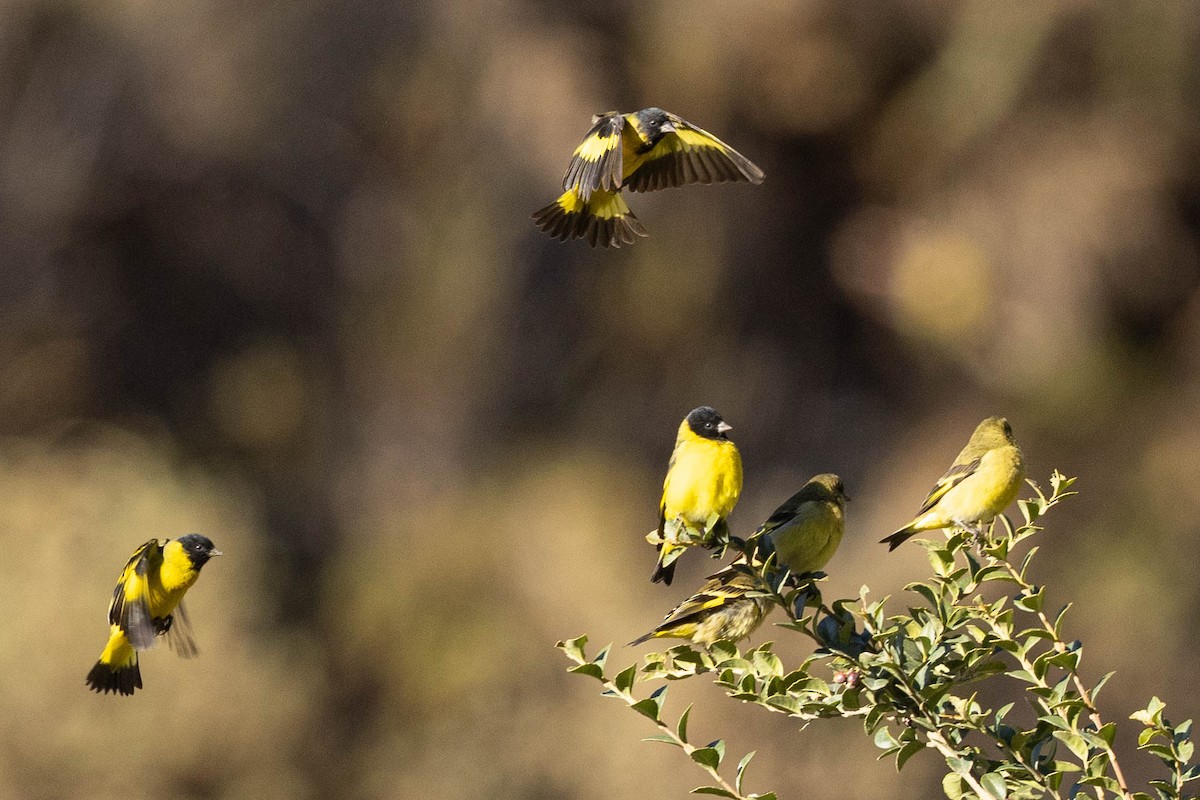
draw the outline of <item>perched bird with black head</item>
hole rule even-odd
[[[765,588],[755,574],[772,552],[778,565],[797,575],[816,572],[827,564],[843,538],[845,503],[848,499],[840,476],[826,473],[815,476],[780,506],[757,530],[752,538],[757,553],[752,562],[743,556],[709,578],[699,591],[674,608],[657,627],[629,644],[633,645],[655,638],[680,638],[708,648],[718,640],[738,641],[750,635],[762,622],[770,608],[770,601],[762,594]]]
[[[1016,498],[1025,473],[1022,454],[1013,437],[1012,427],[1003,417],[990,417],[980,422],[966,445],[943,476],[937,481],[912,521],[879,542],[889,544],[889,551],[893,550],[910,537],[920,532],[958,526],[978,535],[982,533],[982,526],[989,524]]]
[[[593,117],[593,127],[574,152],[563,181],[564,192],[557,200],[532,215],[538,227],[554,238],[565,241],[585,237],[592,246],[614,247],[635,242],[635,236],[647,236],[646,230],[632,213],[621,194],[621,189],[642,192],[687,185],[739,181],[761,184],[765,173],[744,156],[708,132],[661,108],[651,107],[633,113],[609,112]]]
[[[737,503],[743,484],[742,462],[737,446],[727,437],[731,427],[714,408],[702,406],[692,410],[680,424],[664,482],[658,526],[647,538],[658,546],[659,556],[652,580],[670,585],[674,576],[675,561],[689,545],[712,545],[715,539],[729,536],[726,519]]]
[[[189,658],[197,653],[183,601],[185,593],[196,581],[202,568],[212,557],[223,555],[207,537],[193,533],[171,540],[149,540],[135,551],[122,572],[109,607],[110,638],[97,663],[87,675],[86,684],[96,692],[130,695],[143,686],[138,661],[138,652],[152,647],[158,635],[166,635],[168,643],[181,657]]]

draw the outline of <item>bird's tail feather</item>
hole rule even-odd
[[[684,552],[685,548],[665,542],[659,544],[659,558],[652,579],[653,583],[663,582],[667,587],[671,585],[675,571],[675,563],[679,556]]]
[[[889,543],[889,552],[893,551],[905,541],[920,532],[913,525],[909,525],[880,540],[880,543]]]
[[[623,244],[632,244],[637,236],[644,237],[648,235],[643,225],[633,214],[619,192],[595,190],[587,200],[581,199],[573,189],[567,191],[555,201],[533,214],[533,219],[538,227],[554,238],[563,241],[586,238],[592,246],[619,247]]]
[[[136,658],[130,663],[117,667],[102,660],[98,661],[88,674],[86,680],[87,685],[94,691],[105,694],[110,693],[126,695],[131,695],[143,686],[138,663]]]

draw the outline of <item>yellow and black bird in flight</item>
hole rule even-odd
[[[86,684],[96,692],[131,695],[142,685],[137,652],[152,647],[158,635],[165,634],[172,649],[185,658],[194,656],[197,651],[182,601],[185,594],[198,578],[201,568],[214,556],[223,555],[207,537],[193,533],[168,541],[150,540],[137,549],[127,563],[116,586],[109,609],[110,638],[97,663],[87,675]]]
[[[727,435],[732,428],[712,407],[702,406],[692,410],[680,424],[664,483],[658,526],[647,538],[658,547],[659,559],[651,581],[671,584],[677,559],[689,545],[711,546],[728,533],[726,519],[737,503],[743,484],[743,469],[739,451]]]
[[[563,181],[564,193],[555,201],[532,215],[538,227],[554,238],[565,241],[585,237],[593,246],[614,247],[635,242],[635,237],[648,235],[620,194],[622,189],[643,192],[694,184],[707,184],[734,181],[761,183],[765,174],[759,167],[713,135],[671,113],[655,107],[629,113],[611,112],[595,116],[592,129],[574,152]]]

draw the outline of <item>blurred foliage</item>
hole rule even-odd
[[[829,566],[831,592],[899,589],[917,558],[873,545],[905,517],[978,418],[1006,414],[1032,465],[1054,463],[1087,479],[1090,502],[1063,509],[1065,536],[1047,539],[1042,562],[1091,615],[1075,620],[1094,657],[1117,670],[1105,698],[1124,708],[1145,700],[1144,674],[1180,719],[1198,713],[1194,673],[1200,590],[1190,553],[1200,544],[1200,147],[1200,20],[1186,4],[1060,0],[1038,4],[887,2],[600,3],[546,4],[526,0],[192,3],[13,0],[0,5],[0,466],[8,585],[0,795],[32,797],[385,797],[421,793],[530,797],[642,796],[652,774],[664,793],[691,788],[661,760],[607,747],[635,729],[582,698],[543,644],[570,629],[631,639],[697,583],[706,565],[681,566],[678,596],[627,580],[652,568],[646,544],[677,419],[701,402],[722,410],[747,464],[746,490],[730,525],[763,517],[807,475],[836,470],[855,496],[842,550]],[[652,237],[613,254],[543,238],[528,216],[552,197],[592,112],[660,105],[714,132],[766,169],[765,184],[652,193],[637,205]],[[146,654],[144,692],[126,702],[87,694],[81,680],[104,642],[104,608],[124,558],[142,541],[199,530],[228,553],[189,594],[200,659]],[[832,722],[800,752],[758,755],[755,773],[785,796],[819,795],[832,784],[849,796],[925,797],[940,778],[914,761],[901,782],[886,765],[871,765],[854,725]],[[728,714],[730,730],[792,731],[782,716],[763,722],[746,709]],[[1129,767],[1134,781],[1157,767],[1150,755]]]
[[[941,790],[952,800],[1094,796],[1142,800],[1185,800],[1196,797],[1185,784],[1200,778],[1200,764],[1192,764],[1191,719],[1173,727],[1162,714],[1166,706],[1157,697],[1130,717],[1143,725],[1137,748],[1153,753],[1166,766],[1168,774],[1149,781],[1154,796],[1128,783],[1115,746],[1117,724],[1103,721],[1095,701],[1112,672],[1090,687],[1081,674],[1083,643],[1065,639],[1064,617],[1071,604],[1048,614],[1047,586],[1030,583],[1030,568],[1038,547],[1015,548],[1043,531],[1037,521],[1072,493],[1073,480],[1054,472],[1048,495],[1034,484],[1035,496],[1018,502],[1025,522],[1015,530],[1003,516],[989,534],[956,528],[944,546],[924,540],[934,576],[905,587],[924,601],[900,614],[886,615],[884,601],[868,601],[869,587],[861,587],[858,600],[839,600],[826,607],[812,576],[791,575],[767,561],[747,559],[746,573],[759,585],[758,594],[784,610],[790,619],[780,627],[809,636],[818,646],[798,667],[788,669],[769,643],[740,653],[735,642],[721,641],[701,651],[684,644],[610,674],[606,664],[611,646],[589,659],[584,636],[557,644],[575,665],[568,670],[601,681],[605,695],[619,699],[656,724],[661,732],[647,739],[679,747],[713,779],[692,792],[742,800],[775,800],[775,793],[751,793],[742,788],[752,752],[740,759],[731,782],[721,771],[727,745],[722,738],[700,747],[688,741],[689,705],[674,724],[663,718],[668,686],[664,685],[640,700],[633,691],[636,682],[681,681],[711,674],[730,698],[802,720],[861,717],[866,733],[900,771],[912,757],[931,747],[946,760]],[[990,692],[1009,702],[997,707],[979,699]],[[737,548],[753,555],[755,544]]]

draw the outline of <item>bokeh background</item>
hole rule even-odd
[[[1084,643],[1090,677],[1117,670],[1100,703],[1118,721],[1158,693],[1175,721],[1199,713],[1200,547],[1200,18],[1186,2],[904,2],[411,0],[332,2],[9,0],[0,5],[0,563],[5,599],[0,635],[0,796],[38,798],[681,797],[704,777],[672,749],[637,742],[649,727],[564,668],[555,640],[588,632],[596,643],[627,641],[650,627],[713,566],[688,557],[671,589],[651,585],[650,530],[677,422],[696,404],[714,404],[730,422],[746,464],[746,488],[731,525],[745,534],[813,472],[839,471],[851,496],[847,540],[829,567],[828,597],[896,593],[926,567],[920,547],[889,554],[875,542],[904,522],[983,416],[1010,417],[1033,477],[1044,485],[1053,468],[1079,476],[1080,497],[1053,514],[1036,570]],[[716,133],[765,168],[765,184],[690,188],[630,198],[652,237],[615,252],[550,241],[528,217],[557,194],[566,161],[596,111],[660,105]],[[933,753],[913,760],[899,777],[852,721],[807,727],[730,702],[710,683],[673,687],[675,711],[695,700],[694,738],[726,736],[732,753],[758,749],[749,788],[790,797],[934,797],[941,768]],[[124,558],[146,538],[204,531],[223,549],[188,599],[202,654],[191,662],[157,650],[142,658],[146,689],[132,698],[97,697],[82,684],[106,637],[105,606]],[[806,646],[769,626],[755,636],[798,659]],[[1131,753],[1126,768],[1144,782],[1155,764]]]

